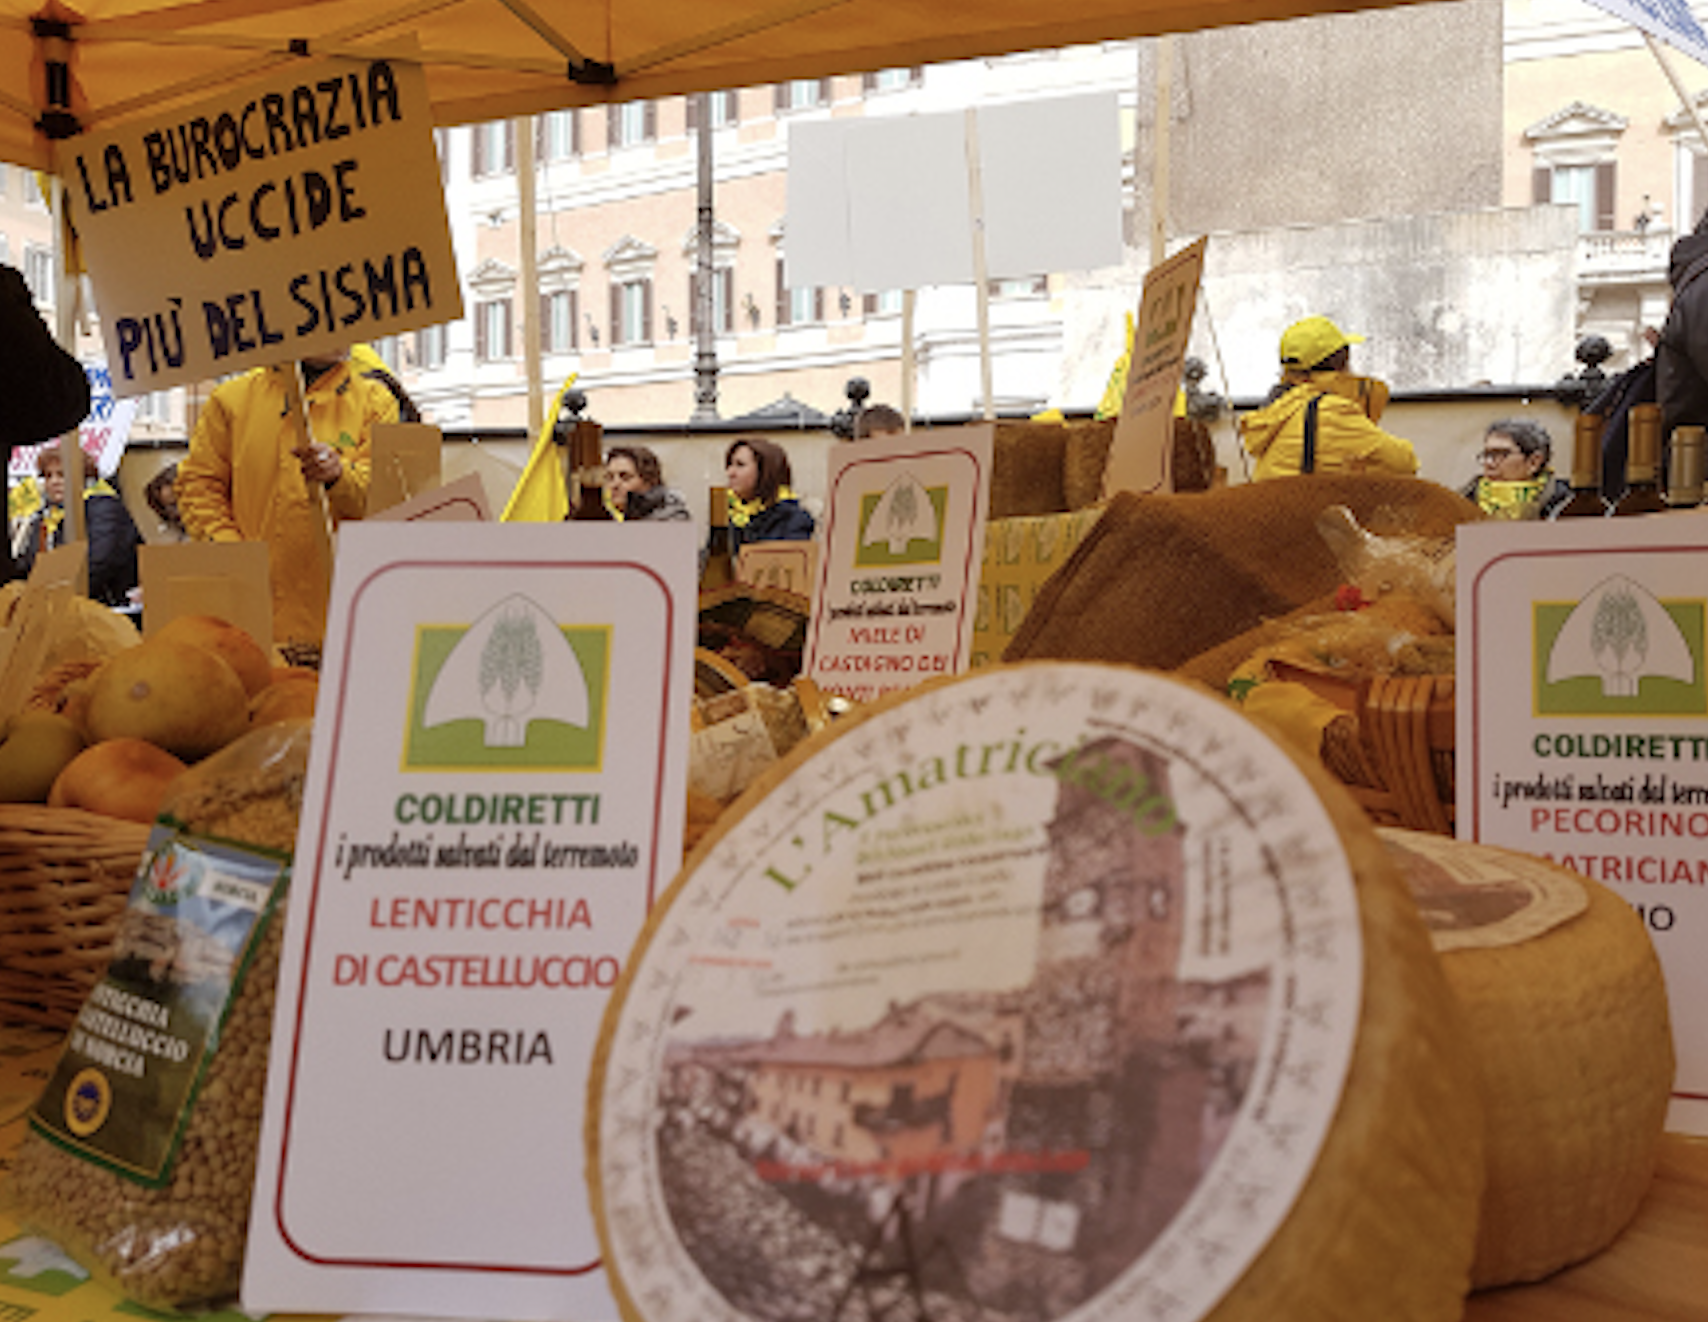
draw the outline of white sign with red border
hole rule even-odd
[[[868,440],[835,448],[829,456],[820,560],[802,669],[824,690],[861,702],[936,676],[964,672],[968,663],[994,447],[994,426],[979,424]]]
[[[1665,970],[1678,1064],[1668,1128],[1708,1134],[1708,862],[1708,514],[1674,514],[1636,519],[1466,525],[1457,532],[1457,831],[1464,838],[1539,854],[1605,884],[1629,902],[1645,922]]]
[[[584,1180],[581,1130],[589,1063],[604,1007],[647,913],[681,863],[696,599],[694,530],[684,522],[640,539],[613,525],[468,524],[449,540],[440,526],[353,524],[341,533],[309,772],[295,859],[243,1293],[248,1310],[585,1320],[613,1317]]]

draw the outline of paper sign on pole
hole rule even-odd
[[[1587,0],[1594,6],[1669,44],[1704,65],[1708,65],[1708,37],[1685,0]]]
[[[1105,472],[1104,496],[1123,491],[1150,493],[1172,491],[1173,409],[1191,331],[1208,239],[1201,238],[1151,270],[1144,281],[1125,392]]]
[[[424,75],[419,66],[395,60],[339,60],[289,66],[284,74],[235,87],[207,100],[61,142],[55,158],[95,290],[115,395],[128,396],[312,354],[411,328],[455,320],[462,311]]]
[[[110,478],[117,469],[124,452],[137,407],[136,399],[115,399],[110,372],[103,363],[85,362],[83,366],[90,390],[90,409],[78,429],[78,446],[90,460],[90,469],[104,478]],[[58,441],[42,444],[14,447],[9,456],[9,475],[13,480],[37,474],[41,452]]]
[[[1457,824],[1460,837],[1539,854],[1605,884],[1631,903],[1647,925],[1666,975],[1678,1064],[1668,1128],[1708,1134],[1708,760],[1708,517],[1678,514],[1644,519],[1463,525],[1457,538]]]
[[[291,892],[243,1292],[247,1310],[592,1320],[614,1318],[583,1178],[582,1115],[589,1063],[604,1007],[647,912],[681,863],[696,602],[696,537],[689,523],[660,525],[643,537],[611,524],[464,526],[452,540],[434,526],[360,523],[342,530]]]
[[[188,542],[175,544],[145,544],[139,548],[139,578],[143,593],[144,632],[150,635],[181,614],[210,614],[243,628],[265,650],[272,650],[272,594],[269,548],[265,542],[217,543]]]
[[[780,589],[806,597],[811,595],[817,560],[817,544],[813,541],[770,541],[745,544],[737,553],[736,576],[739,581],[760,587]]]
[[[981,424],[863,441],[859,445],[835,447],[828,460],[828,496],[821,532],[820,562],[802,668],[823,690],[863,702],[939,675],[962,673],[968,664],[987,509],[995,427]]]

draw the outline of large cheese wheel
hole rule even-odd
[[[1456,1321],[1468,1286],[1483,1168],[1480,1110],[1455,1005],[1416,909],[1384,847],[1345,792],[1218,700],[1158,675],[1099,665],[1042,663],[992,669],[879,703],[798,749],[725,814],[652,915],[606,1013],[590,1081],[587,1169],[609,1283],[630,1322],[736,1322],[878,1316],[911,1296],[933,1320]]]
[[[1484,1098],[1488,1171],[1473,1280],[1477,1288],[1535,1280],[1602,1250],[1630,1222],[1651,1182],[1675,1073],[1663,972],[1648,935],[1628,904],[1598,883],[1532,855],[1407,831],[1383,830],[1380,834],[1402,864],[1432,931],[1448,981],[1460,1001]]]

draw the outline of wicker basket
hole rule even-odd
[[[1344,680],[1280,663],[1272,663],[1277,678],[1301,683],[1346,710],[1347,716],[1331,723],[1324,732],[1322,760],[1345,785],[1376,824],[1452,835],[1455,813],[1455,718],[1454,679],[1449,676],[1381,676],[1360,680]]]
[[[76,810],[0,803],[0,1019],[68,1027],[92,987],[106,969],[117,928],[149,835],[149,826]]]

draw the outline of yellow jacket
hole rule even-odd
[[[1275,401],[1241,417],[1239,425],[1245,447],[1256,459],[1252,480],[1295,475],[1302,469],[1306,409],[1312,399],[1319,396],[1315,472],[1341,474],[1363,472],[1408,476],[1416,474],[1419,465],[1412,443],[1383,431],[1377,424],[1387,391],[1378,382],[1341,372],[1312,372]]]
[[[270,549],[275,643],[323,639],[330,577],[307,486],[295,453],[295,432],[286,419],[288,397],[281,367],[252,370],[217,387],[202,410],[175,485],[181,517],[191,538],[215,542],[266,541]],[[364,516],[371,470],[370,447],[372,425],[398,419],[397,401],[385,387],[355,372],[346,361],[326,372],[305,393],[312,439],[336,449],[344,466],[342,476],[326,490],[327,504],[336,521]]]

